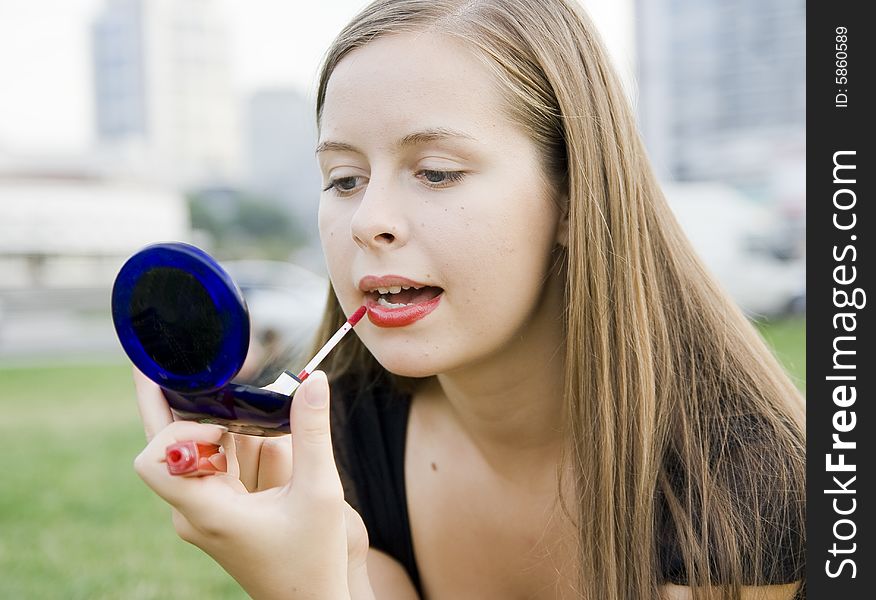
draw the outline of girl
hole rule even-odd
[[[378,0],[363,10],[339,35],[326,55],[317,92],[318,160],[324,180],[318,222],[332,287],[317,347],[362,303],[368,316],[298,391],[292,407],[292,440],[233,437],[214,426],[173,421],[158,388],[138,376],[138,396],[149,444],[136,460],[136,470],[172,507],[179,536],[208,552],[255,598],[447,599],[566,598],[609,599],[791,598],[802,595],[804,462],[801,397],[754,329],[705,271],[672,215],[650,169],[631,113],[591,22],[574,0]],[[216,441],[223,437],[229,474],[199,479],[171,478],[160,462],[165,446],[180,439]]]

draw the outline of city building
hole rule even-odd
[[[121,163],[123,168],[147,172],[159,180],[188,187],[208,183],[233,181],[240,175],[239,124],[230,68],[229,38],[218,0],[107,0],[92,26],[92,46],[97,140],[104,155]]]
[[[0,170],[0,297],[4,291],[49,289],[95,289],[108,290],[120,266],[133,252],[150,243],[173,240],[192,240],[187,205],[180,193],[153,183],[105,176],[97,171],[78,167],[61,168],[52,164],[32,165]]]
[[[248,188],[265,198],[273,200],[288,208],[295,218],[303,222],[302,230],[315,232],[317,228],[317,216],[321,179],[315,154],[317,139],[315,108],[302,93],[290,88],[261,89],[247,99],[245,107],[246,153],[247,157],[246,178]]]
[[[656,171],[662,179],[678,181],[718,180],[735,186],[757,199],[800,204],[804,203],[804,187],[793,181],[805,157],[805,3],[801,0],[636,0],[636,33],[637,41],[640,127]]]

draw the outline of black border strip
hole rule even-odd
[[[863,15],[870,2],[810,2],[807,6],[807,376],[807,440],[808,444],[807,521],[807,590],[809,598],[862,599],[876,598],[876,534],[873,527],[873,514],[876,510],[876,475],[874,471],[876,428],[874,421],[876,363],[873,359],[874,332],[871,303],[876,302],[873,286],[874,259],[872,238],[876,235],[872,204],[876,199],[873,193],[873,124],[871,116],[874,109],[872,48],[876,25]],[[832,463],[854,465],[854,471],[828,470],[828,454]],[[833,435],[856,447],[833,448]],[[835,162],[856,168],[840,168],[834,173]],[[857,306],[840,306],[851,301]]]

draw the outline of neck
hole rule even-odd
[[[440,374],[427,384],[425,396],[433,398],[469,438],[492,467],[500,471],[524,473],[527,466],[543,467],[547,458],[555,465],[562,447],[564,427],[563,396],[565,346],[562,318],[563,283],[559,276],[552,274],[532,318],[499,352],[478,363]]]

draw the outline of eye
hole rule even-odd
[[[420,170],[416,175],[423,175],[428,185],[431,187],[439,188],[448,186],[452,183],[458,182],[464,178],[465,173],[461,171]]]
[[[427,186],[435,189],[439,189],[450,185],[463,179],[466,172],[458,171],[421,170],[416,173],[417,177],[422,175]],[[357,180],[366,178],[359,176],[347,176],[330,180],[327,186],[323,188],[323,192],[332,190],[339,195],[349,195],[358,187]]]
[[[325,192],[334,189],[335,193],[342,195],[348,194],[356,188],[356,180],[361,178],[357,176],[348,176],[332,179],[330,180],[328,184],[322,191]]]

